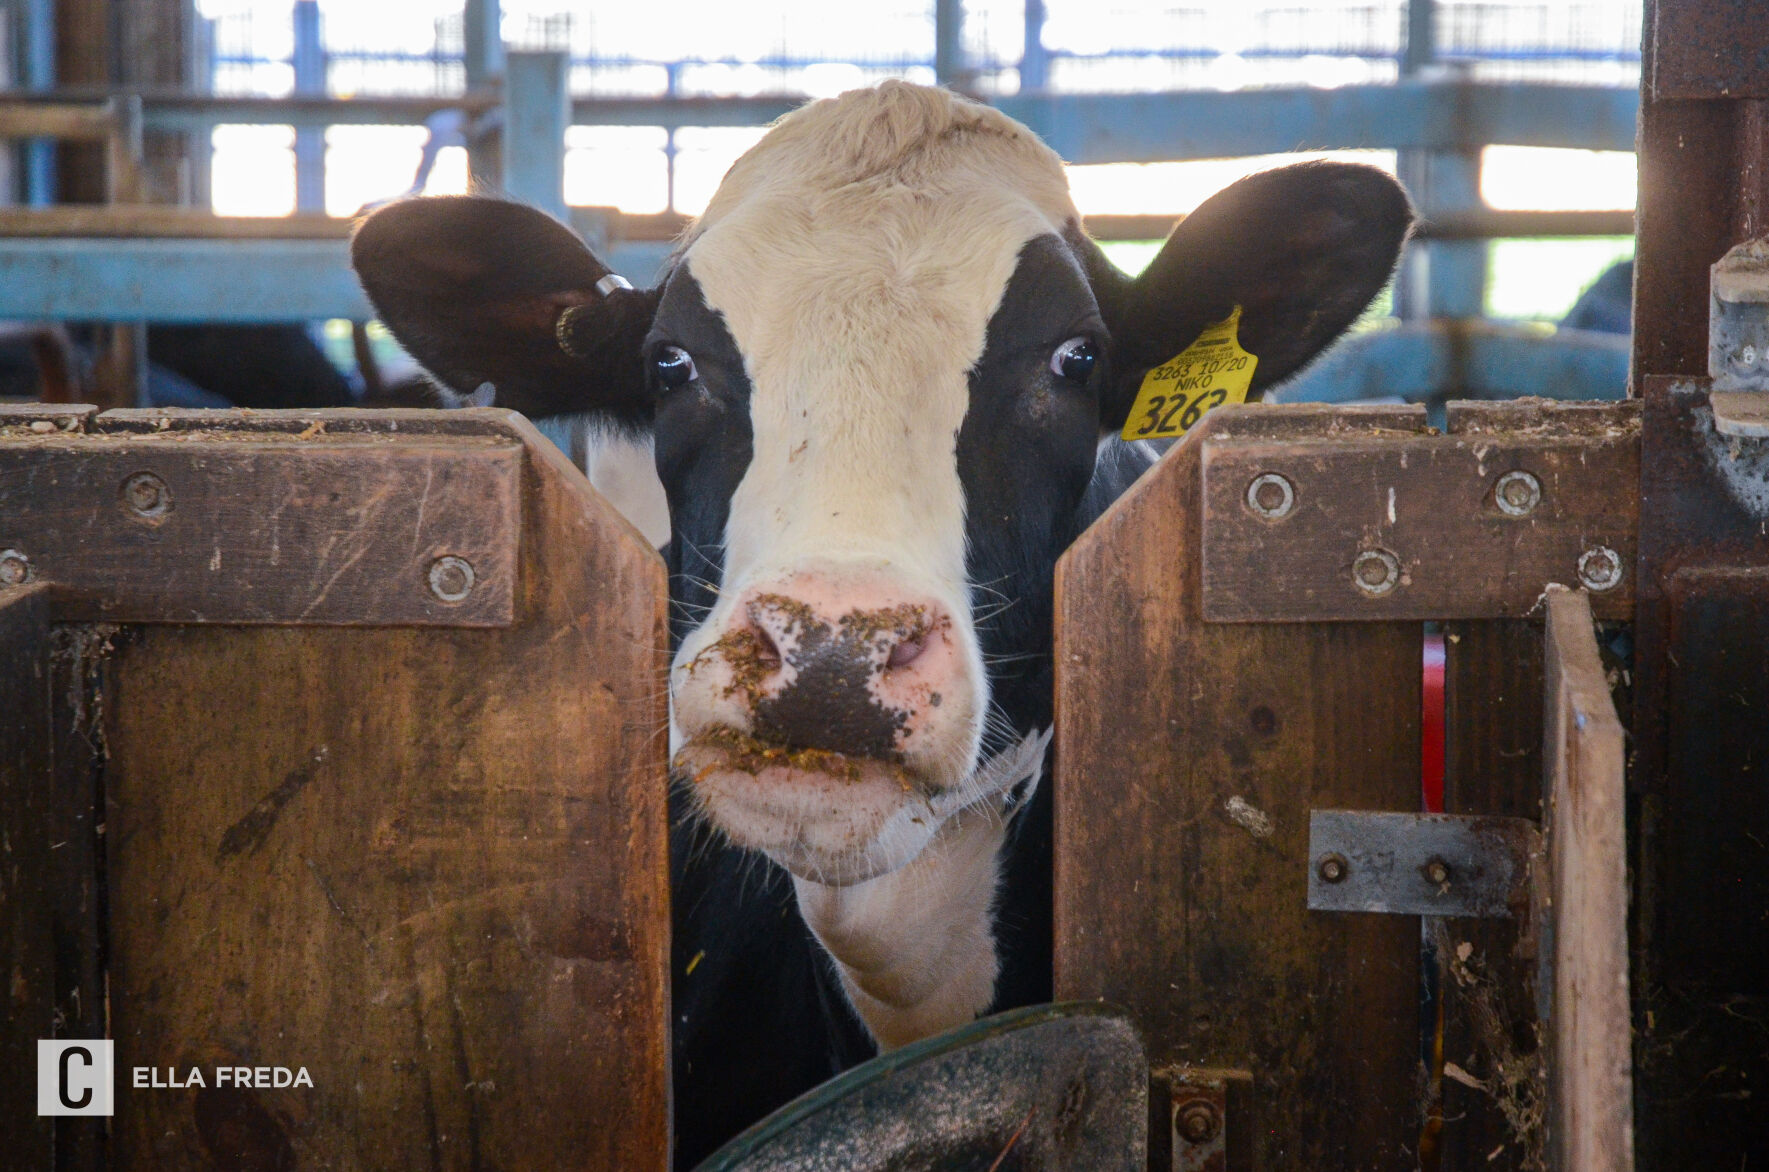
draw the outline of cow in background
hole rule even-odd
[[[479,197],[417,199],[384,208],[358,229],[353,261],[384,323],[440,382],[463,396],[491,383],[495,401],[532,415],[591,414],[616,433],[651,437],[671,519],[674,1029],[678,1162],[686,1167],[757,1117],[870,1053],[1050,995],[1051,795],[1039,786],[1051,722],[1052,575],[1059,554],[1149,460],[1117,440],[1144,376],[1240,307],[1239,343],[1258,358],[1251,397],[1299,370],[1355,320],[1390,277],[1412,216],[1393,178],[1367,167],[1315,162],[1256,175],[1225,189],[1184,221],[1140,278],[1126,278],[1082,232],[1059,158],[1005,115],[940,90],[889,83],[800,108],[734,165],[655,289],[628,289],[567,229],[532,209]]]

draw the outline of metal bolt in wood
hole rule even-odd
[[[1194,1100],[1182,1106],[1176,1113],[1175,1128],[1178,1134],[1188,1142],[1194,1144],[1207,1143],[1216,1137],[1220,1129],[1220,1114],[1212,1103],[1201,1100]]]
[[[1372,596],[1381,596],[1390,593],[1400,581],[1400,566],[1398,558],[1387,550],[1375,549],[1360,552],[1354,562],[1352,575],[1354,583],[1361,591]]]
[[[157,523],[170,512],[172,505],[172,494],[163,479],[150,472],[139,472],[126,479],[121,488],[121,499],[127,511],[136,518]]]
[[[1270,520],[1280,519],[1288,515],[1294,507],[1295,495],[1293,486],[1287,478],[1277,473],[1263,473],[1250,482],[1246,495],[1246,501],[1250,510],[1260,517]]]
[[[1500,477],[1495,487],[1495,503],[1501,512],[1510,516],[1526,516],[1533,512],[1540,502],[1542,495],[1541,483],[1533,474],[1522,470],[1513,470]]]
[[[438,599],[445,602],[460,602],[470,594],[475,583],[475,573],[471,564],[463,558],[453,555],[446,555],[437,559],[430,568],[428,578],[431,590]]]
[[[15,549],[0,550],[0,586],[18,586],[27,583],[31,576],[30,562],[24,553]]]
[[[1580,581],[1591,590],[1600,592],[1612,589],[1622,580],[1623,570],[1621,558],[1613,549],[1599,545],[1584,552],[1579,559],[1577,568]]]

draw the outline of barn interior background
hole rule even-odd
[[[680,3],[626,10],[604,5],[398,3],[362,5],[7,0],[0,82],[6,88],[0,197],[17,208],[0,227],[0,316],[36,321],[319,322],[330,355],[363,390],[349,324],[369,314],[342,261],[349,216],[399,194],[501,187],[570,219],[636,282],[653,275],[682,219],[701,208],[728,164],[795,102],[891,76],[952,84],[993,100],[1043,134],[1072,164],[1078,204],[1122,265],[1139,268],[1176,217],[1236,176],[1309,152],[1346,151],[1402,173],[1428,219],[1382,321],[1287,395],[1292,399],[1503,397],[1527,391],[1577,399],[1620,395],[1625,378],[1625,272],[1567,321],[1576,301],[1612,264],[1630,257],[1641,6],[1638,1],[1273,4],[889,3],[848,7],[836,19],[816,5]],[[215,403],[185,381],[151,377],[126,355],[115,372],[83,346],[66,358],[88,401]],[[388,339],[371,325],[372,351],[398,367]],[[1561,322],[1611,335],[1556,331]],[[108,214],[66,208],[111,203]]]
[[[0,432],[80,434],[132,490],[110,560],[79,567],[121,593],[32,591],[83,506],[74,473],[65,514],[0,514],[0,638],[12,663],[37,663],[72,708],[0,677],[0,778],[103,776],[111,802],[158,777],[209,776],[271,774],[310,750],[359,686],[388,708],[354,752],[405,741],[436,693],[466,705],[468,678],[515,695],[545,674],[549,691],[470,745],[413,741],[410,769],[468,758],[489,777],[558,760],[512,731],[575,692],[631,689],[650,662],[582,664],[548,649],[544,624],[572,622],[572,591],[637,581],[632,599],[595,620],[638,647],[663,603],[644,559],[524,432],[481,419],[402,421],[410,445],[375,474],[397,492],[432,455],[466,462],[459,514],[449,535],[486,549],[470,617],[377,589],[370,557],[357,613],[312,616],[299,599],[200,597],[146,543],[166,491],[240,535],[269,496],[208,499],[131,474],[163,415],[94,417],[96,408],[410,402],[409,368],[370,315],[345,258],[351,215],[408,191],[502,190],[564,217],[635,283],[647,280],[735,155],[801,100],[893,75],[968,89],[1036,129],[1066,158],[1089,227],[1127,269],[1144,262],[1174,220],[1231,178],[1304,152],[1350,152],[1402,175],[1425,217],[1391,295],[1340,349],[1282,393],[1284,401],[1422,403],[1429,413],[1364,416],[1354,452],[1330,415],[1298,416],[1266,438],[1308,458],[1199,442],[1136,507],[1213,521],[1171,533],[1195,597],[1149,630],[1239,671],[1253,722],[1311,703],[1286,676],[1300,654],[1341,698],[1287,736],[1279,763],[1317,779],[1277,832],[1302,865],[1228,949],[1295,929],[1294,943],[1243,992],[1146,948],[1059,934],[1059,990],[1133,1005],[1156,1059],[1245,1043],[1284,1074],[1249,1091],[1241,1069],[1164,1067],[1172,1127],[1150,1132],[1164,1167],[1286,1166],[1251,1122],[1282,1105],[1315,1129],[1314,1166],[1391,1167],[1402,1151],[1444,1168],[1622,1167],[1628,1103],[1606,1082],[1570,1156],[1567,1098],[1537,1085],[1567,1017],[1551,1015],[1555,942],[1469,915],[1425,918],[1432,959],[1419,967],[1419,916],[1321,941],[1295,894],[1331,881],[1310,848],[1309,801],[1417,810],[1419,799],[1472,817],[1535,818],[1542,782],[1621,765],[1608,683],[1634,704],[1628,798],[1635,1152],[1644,1168],[1730,1167],[1767,1152],[1762,730],[1768,723],[1760,518],[1716,486],[1762,477],[1761,424],[1709,403],[1709,264],[1765,228],[1769,21],[1752,0],[1310,3],[1086,4],[1073,0],[867,4],[261,4],[175,0],[0,0],[0,398],[70,406],[7,407]],[[44,905],[4,924],[15,974],[55,970],[53,994],[18,995],[14,1018],[146,1031],[171,1055],[184,1022],[228,1025],[304,994],[273,982],[233,1005],[237,965],[180,988],[216,954],[203,939],[156,939],[156,903],[200,870],[169,813],[107,849],[100,805],[70,814],[20,782],[0,791],[9,826],[47,817],[76,848],[28,858]],[[1246,536],[1232,508],[1206,514],[1209,468],[1348,486],[1356,460],[1485,461],[1493,449],[1532,469],[1538,496],[1445,497],[1431,564],[1439,592],[1315,604],[1210,577]],[[545,1056],[508,1094],[572,1115],[571,1079],[627,1094],[638,1124],[567,1126],[544,1138],[452,1091],[429,1102],[447,1121],[482,1120],[487,1149],[595,1153],[612,1166],[658,1162],[660,1033],[642,1013],[556,1046],[512,1014],[450,1027],[493,1056]],[[232,1101],[192,1120],[126,1114],[112,1140],[68,1126],[28,1134],[29,1153],[73,1167],[174,1157],[263,1122]],[[352,476],[345,425],[332,464],[278,460],[282,423],[243,424],[232,447],[184,419],[186,462],[226,458],[273,487]],[[1514,547],[1489,546],[1491,514],[1530,515],[1545,498],[1542,547],[1591,592],[1602,642],[1589,646],[1590,612],[1543,616]],[[1267,857],[1080,818],[1071,850],[1136,837],[1149,859],[1184,860],[1175,892],[1219,871],[1264,891]],[[356,1136],[351,1115],[287,1119],[279,1099],[267,1159],[329,1143],[390,1167],[434,1139],[398,1122]],[[350,1000],[344,971],[324,1008],[291,1027],[354,1058],[412,1040]],[[240,691],[244,662],[284,664],[288,675],[192,745],[162,735],[207,695]],[[1070,923],[1133,919],[1152,941],[1199,911],[1195,894],[1136,920],[1109,879],[1061,896]],[[656,924],[658,843],[616,837],[635,876],[597,894],[629,924]],[[1174,721],[1157,696],[1101,733],[1075,711],[1068,771],[1116,769],[1125,727]],[[1391,776],[1379,787],[1334,746],[1333,723],[1389,734]],[[1080,546],[1065,572],[1109,593],[1129,554],[1105,533]],[[6,1121],[25,1118],[31,1029],[4,1037]],[[1346,504],[1296,541],[1298,560],[1381,520]],[[1151,775],[1211,755],[1215,714],[1185,711],[1198,736],[1138,765]],[[642,743],[571,745],[614,776],[660,766]],[[597,989],[656,1011],[663,985],[638,962]],[[1450,400],[1623,400],[1636,402],[1491,414]],[[247,787],[183,815],[217,833],[259,794]],[[486,986],[544,996],[540,978],[500,955]],[[342,845],[287,863],[322,877],[352,863]],[[1748,334],[1754,295],[1721,296],[1714,312]],[[1450,992],[1424,1001],[1443,1021],[1409,1021],[1421,972]],[[241,339],[279,359],[233,379]],[[1349,981],[1377,956],[1393,969],[1375,994]],[[140,990],[108,1020],[92,988]],[[395,671],[339,670],[366,645]],[[1140,682],[1104,671],[1088,685],[1135,696]],[[413,1100],[399,1087],[375,1091],[391,1120]],[[1632,277],[1638,144],[1642,275]],[[642,962],[661,948],[656,930],[623,943]],[[18,463],[0,466],[0,502],[24,480]],[[233,924],[224,897],[203,887],[216,923]],[[253,896],[279,898],[269,862]],[[1159,999],[1186,984],[1185,1014]]]

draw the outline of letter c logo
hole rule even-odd
[[[92,1053],[88,1048],[80,1046],[72,1046],[63,1051],[60,1058],[59,1096],[62,1104],[69,1109],[80,1110],[92,1102],[92,1087],[84,1087],[78,1099],[71,1098],[68,1092],[69,1084],[69,1059],[76,1054],[81,1056],[86,1066],[91,1067],[93,1063]]]

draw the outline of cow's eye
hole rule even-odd
[[[692,357],[682,348],[668,344],[658,349],[652,361],[658,382],[666,389],[675,389],[685,385],[697,377],[697,371]]]
[[[1097,362],[1097,348],[1090,339],[1078,336],[1067,341],[1057,348],[1050,361],[1050,368],[1053,373],[1064,379],[1078,383],[1087,383]]]

